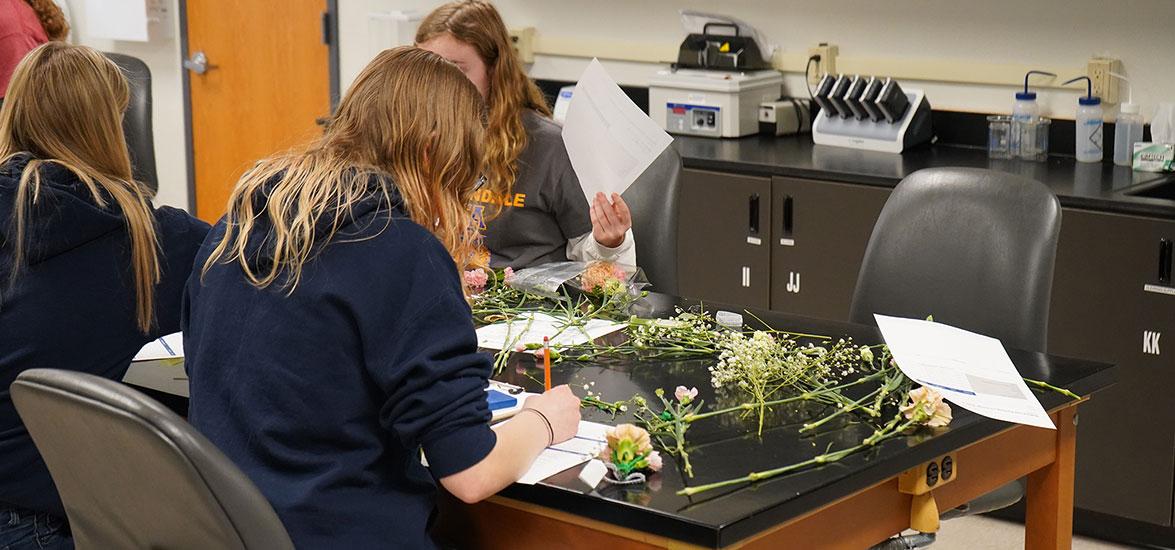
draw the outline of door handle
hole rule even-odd
[[[1160,283],[1166,285],[1170,285],[1172,278],[1173,246],[1173,241],[1164,238],[1160,240],[1158,278]]]
[[[760,230],[759,208],[760,204],[760,197],[758,193],[750,195],[749,200],[749,216],[748,220],[749,232],[754,235],[759,234]]]
[[[197,51],[192,55],[190,59],[185,60],[181,63],[184,68],[198,75],[202,75],[215,66],[209,64],[206,54],[202,51]]]
[[[794,199],[790,195],[784,197],[782,205],[783,210],[782,221],[782,231],[784,236],[791,236],[794,229],[794,219],[793,215],[794,203]]]

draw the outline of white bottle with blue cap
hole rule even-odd
[[[1032,70],[1026,73],[1024,80],[1024,91],[1015,93],[1015,101],[1012,112],[1012,128],[1009,143],[1009,152],[1012,157],[1021,156],[1021,143],[1030,144],[1035,144],[1035,127],[1027,124],[1039,116],[1039,108],[1036,100],[1038,95],[1029,89],[1029,80],[1032,75],[1042,75],[1056,78],[1055,74],[1046,71]],[[1024,135],[1031,132],[1033,135]]]
[[[1092,95],[1092,80],[1086,75],[1069,80],[1063,84],[1067,85],[1082,80],[1087,82],[1087,96],[1079,98],[1076,116],[1076,136],[1075,149],[1076,157],[1079,162],[1093,163],[1102,162],[1104,157],[1103,138],[1103,112],[1100,98]]]

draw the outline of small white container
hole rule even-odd
[[[734,331],[741,331],[743,326],[743,316],[740,314],[727,311],[717,311],[715,315],[716,322],[721,326]]]
[[[1104,160],[1103,133],[1104,121],[1100,98],[1094,96],[1080,97],[1076,117],[1076,138],[1075,149],[1076,157],[1079,162],[1095,163]]]

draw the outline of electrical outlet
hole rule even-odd
[[[535,30],[533,26],[519,29],[513,29],[509,31],[510,40],[518,58],[521,63],[534,63],[534,38]]]
[[[816,55],[820,55],[820,61],[813,63],[815,69],[810,71],[808,76],[810,84],[817,84],[824,74],[836,74],[836,58],[838,54],[838,46],[828,43],[821,43],[816,46],[809,48],[808,52],[809,58]]]
[[[1101,98],[1104,103],[1115,104],[1119,103],[1119,89],[1121,82],[1109,74],[1112,72],[1122,74],[1121,61],[1117,59],[1102,57],[1094,57],[1089,60],[1087,67],[1087,73],[1092,83],[1092,94]]]

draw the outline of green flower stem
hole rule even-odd
[[[1023,380],[1028,384],[1044,390],[1050,390],[1056,392],[1074,399],[1080,399],[1080,396],[1066,389],[1054,386],[1044,382],[1026,378]]]
[[[832,340],[830,336],[810,334],[792,332],[775,329],[769,324],[749,310],[744,310],[744,312],[768,329],[765,332],[788,335],[800,338],[807,338],[823,340]]]
[[[872,399],[882,390],[879,388],[866,396],[858,400],[854,401],[849,405],[839,408],[831,414],[816,422],[804,424],[799,431],[802,433],[810,432],[843,414],[859,409],[864,409],[859,404]]]
[[[838,461],[853,454],[872,447],[885,440],[900,434],[916,424],[914,419],[898,425],[902,415],[898,415],[883,428],[864,440],[861,444],[837,451],[824,453],[806,461],[786,466],[758,472],[752,472],[746,476],[718,482],[685,488],[677,492],[678,495],[691,496],[704,492],[725,487],[764,480],[813,466],[826,464]]]

